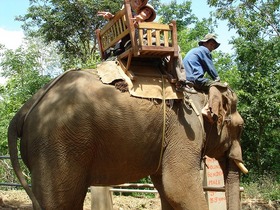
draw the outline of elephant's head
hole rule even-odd
[[[213,125],[205,119],[204,124],[206,132],[206,139],[204,147],[203,154],[218,160],[224,173],[224,177],[226,190],[227,205],[227,209],[240,209],[239,185],[240,175],[240,171],[247,173],[248,171],[243,164],[241,147],[240,142],[241,134],[244,122],[237,110],[237,96],[230,88],[217,88],[216,86],[212,86],[209,91],[209,107],[216,117],[216,121]]]

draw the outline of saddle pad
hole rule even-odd
[[[140,66],[131,66],[130,69],[136,76],[135,80],[132,81],[124,72],[117,62],[113,61],[106,61],[101,63],[101,64],[97,66],[97,71],[100,78],[103,83],[109,84],[116,80],[123,80],[127,82],[129,91],[132,96],[145,98],[162,99],[180,99],[184,98],[183,94],[175,91],[175,87],[168,80],[168,79],[163,77],[158,69],[152,66],[146,66],[148,65]]]

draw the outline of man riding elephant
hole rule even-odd
[[[215,34],[207,34],[204,38],[198,42],[198,47],[192,49],[188,52],[183,60],[183,64],[186,72],[186,78],[188,82],[192,86],[197,90],[208,92],[211,85],[212,85],[216,82],[220,82],[220,78],[214,66],[212,58],[211,52],[219,47],[220,43],[216,40],[217,38]],[[209,121],[213,121],[212,113],[211,108],[208,103],[202,110],[202,114],[208,117]],[[204,77],[206,71],[213,80]]]

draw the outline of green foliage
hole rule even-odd
[[[0,182],[3,183],[18,183],[18,180],[14,173],[13,168],[12,168],[10,159],[0,159]],[[20,164],[21,168],[22,168],[23,172],[24,173],[28,183],[30,184],[31,182],[31,176],[29,171],[21,159],[19,160]],[[7,188],[10,189],[11,189],[11,187]]]
[[[168,24],[169,23],[173,20],[176,20],[177,30],[179,31],[183,30],[187,26],[197,21],[197,18],[192,14],[191,5],[191,1],[185,1],[180,4],[178,4],[176,0],[173,0],[169,3],[161,3],[159,8],[157,12],[160,17],[160,22]]]
[[[229,27],[234,28],[239,35],[247,40],[255,39],[257,37],[267,38],[273,35],[279,37],[280,34],[279,29],[280,18],[279,13],[279,8],[280,4],[279,0],[267,0],[263,1],[259,0],[251,1],[247,0],[234,2],[229,0],[208,0],[208,2],[211,6],[215,6],[217,8],[216,12],[216,16],[221,19],[225,19],[229,21]]]
[[[279,181],[277,181],[274,175],[264,174],[266,175],[259,176],[254,178],[255,182],[245,182],[241,185],[244,187],[243,199],[260,199],[266,201],[272,200],[273,201],[280,201],[280,186]]]
[[[215,67],[217,70],[222,82],[227,82],[232,89],[238,93],[238,92],[240,85],[240,81],[242,80],[240,71],[238,71],[237,66],[232,55],[225,53],[219,52],[219,51],[213,53],[213,58],[215,65]]]
[[[200,21],[196,18],[194,18],[194,23],[192,27],[184,27],[183,29],[179,30],[178,31],[178,38],[177,36],[179,46],[180,46],[183,59],[187,52],[193,48],[198,46],[198,42],[208,33],[214,32],[213,25],[213,23],[211,19],[204,19]]]
[[[246,178],[254,180],[257,175],[262,175],[266,172],[276,172],[277,176],[277,181],[279,181],[280,168],[279,164],[280,158],[279,154],[280,148],[280,135],[279,131],[280,125],[280,103],[279,85],[280,77],[280,65],[279,67],[280,57],[280,18],[279,11],[280,1],[274,1],[270,0],[262,1],[258,0],[252,1],[242,1],[234,2],[226,0],[209,0],[208,2],[213,6],[217,7],[216,17],[228,20],[230,28],[235,29],[239,36],[231,41],[236,51],[235,58],[240,77],[238,87],[238,91],[240,112],[245,122],[245,126],[242,138],[243,154],[245,162],[250,170],[250,176]]]
[[[2,70],[1,75],[7,79],[6,83],[0,86],[0,94],[1,98],[0,103],[0,115],[1,119],[0,128],[0,150],[1,154],[7,154],[7,130],[10,120],[22,105],[24,103],[40,88],[49,81],[50,81],[51,77],[47,75],[42,75],[44,67],[44,63],[42,63],[43,58],[41,52],[37,49],[35,45],[31,44],[27,47],[22,46],[15,50],[8,50],[4,51],[0,65]]]
[[[90,0],[71,0],[73,1],[63,0],[59,1],[55,0],[44,0],[40,1],[34,0],[30,0],[30,6],[26,15],[17,17],[17,20],[22,21],[24,30],[29,36],[36,37],[42,37],[46,43],[56,42],[59,51],[63,56],[64,60],[65,69],[72,67],[85,67],[94,66],[98,60],[99,55],[96,53],[97,47],[96,49],[97,43],[95,37],[95,30],[103,25],[106,21],[102,18],[97,16],[97,11],[104,10],[114,13],[120,9],[122,5],[122,1],[110,0],[101,1],[97,0],[94,1]]]
[[[279,59],[280,55],[278,49],[280,49],[279,41],[279,37],[265,40],[258,37],[252,42],[239,38],[234,41],[237,51],[238,66],[240,70],[242,77],[240,84],[242,90],[239,95],[239,100],[242,105],[240,110],[242,115],[245,120],[245,131],[243,135],[244,156],[246,161],[255,173],[263,174],[266,171],[276,171],[280,172],[280,168],[279,164],[280,158],[278,154],[280,149],[280,136],[279,132],[280,124],[279,120],[280,114],[280,96],[279,92],[280,86],[279,82],[280,74]],[[276,41],[279,43],[274,43]]]
[[[22,74],[24,75],[17,75],[7,81],[6,85],[1,87],[1,95],[2,99],[0,103],[1,110],[0,113],[1,118],[0,129],[0,150],[2,154],[7,154],[7,132],[8,126],[10,121],[14,115],[23,104],[44,84],[50,80],[50,76],[40,76],[37,71],[23,71]]]

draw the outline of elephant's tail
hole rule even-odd
[[[12,120],[10,123],[8,130],[8,144],[9,150],[12,166],[15,172],[15,173],[19,180],[22,186],[23,187],[30,198],[32,202],[34,210],[39,210],[43,209],[40,207],[40,205],[35,197],[24,176],[21,168],[19,162],[18,154],[17,141],[19,136],[17,134],[17,114]]]

